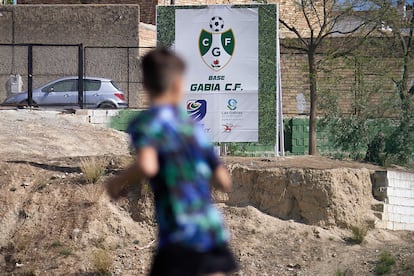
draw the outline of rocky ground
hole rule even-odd
[[[156,245],[155,237],[156,225],[153,219],[151,195],[147,189],[140,191],[131,188],[127,197],[117,202],[111,202],[104,192],[102,184],[106,178],[122,169],[129,161],[127,138],[123,133],[91,126],[78,120],[71,115],[47,115],[24,111],[8,111],[0,116],[1,131],[0,144],[0,275],[104,275],[108,272],[117,275],[145,275],[150,265],[150,260]],[[240,270],[236,275],[374,275],[381,253],[388,252],[395,261],[390,275],[414,275],[414,232],[371,229],[361,244],[356,244],[349,239],[353,236],[350,230],[331,225],[321,226],[304,224],[291,220],[284,220],[268,215],[247,203],[242,206],[219,203],[232,235],[232,247],[240,263]],[[273,160],[247,159],[232,158],[226,161],[232,164],[261,167],[288,167],[307,168],[314,165],[319,169],[349,167],[376,169],[360,163],[334,161],[323,158],[299,157]],[[84,156],[90,156],[88,162],[100,160],[105,163],[105,176],[95,184],[87,184],[80,168]]]

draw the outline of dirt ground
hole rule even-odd
[[[23,111],[1,111],[0,120],[0,275],[104,275],[108,271],[114,275],[145,275],[150,265],[150,260],[155,248],[156,223],[153,219],[151,195],[147,190],[139,191],[131,188],[127,197],[117,202],[111,202],[101,187],[106,178],[122,169],[130,160],[128,153],[128,139],[125,134],[103,128],[91,126],[70,115],[45,114]],[[375,268],[382,252],[390,252],[396,262],[390,275],[414,275],[414,232],[371,229],[361,245],[350,242],[351,230],[332,226],[323,227],[301,223],[291,220],[283,220],[266,214],[252,206],[236,207],[221,203],[217,205],[222,211],[232,235],[232,247],[240,264],[240,271],[233,275],[375,275]],[[267,160],[247,158],[228,158],[225,162],[259,168],[288,167],[319,169],[356,168],[379,169],[370,165],[351,162],[342,162],[320,157],[291,157],[287,158]],[[95,184],[87,184],[80,169],[80,162],[86,156],[95,156],[96,160],[104,160],[106,165],[105,176]]]

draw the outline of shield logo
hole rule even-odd
[[[205,100],[191,100],[187,101],[187,114],[193,119],[197,121],[201,121],[206,115],[207,111],[207,101]]]
[[[215,71],[219,71],[225,67],[230,61],[233,55],[235,48],[235,37],[232,29],[229,29],[223,32],[224,26],[224,22],[222,18],[218,16],[214,16],[210,22],[210,26],[211,32],[204,29],[202,29],[198,40],[200,54],[202,59],[206,65],[210,68]]]

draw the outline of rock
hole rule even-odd
[[[15,187],[11,187],[9,190],[12,192],[15,192],[17,189]]]
[[[73,229],[72,232],[71,239],[75,240],[75,241],[79,238],[81,230],[77,228]]]

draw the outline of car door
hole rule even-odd
[[[68,79],[64,80],[60,80],[48,85],[40,90],[41,92],[37,101],[38,105],[49,106],[69,106],[77,104],[77,85],[76,79]]]
[[[90,108],[96,108],[101,99],[102,93],[101,89],[102,83],[100,80],[90,79],[84,79],[84,84],[85,100],[84,98],[85,103],[85,107]]]

